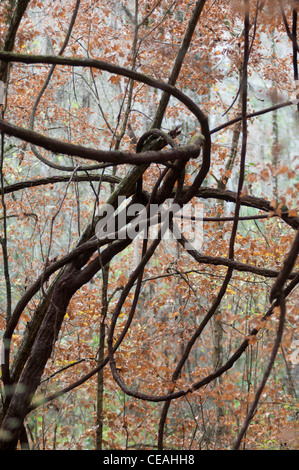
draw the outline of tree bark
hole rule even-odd
[[[78,267],[70,265],[56,283],[49,305],[36,337],[29,357],[18,382],[14,387],[13,394],[6,394],[2,424],[0,432],[0,450],[11,450],[16,448],[25,417],[29,411],[31,402],[38,387],[46,364],[51,355],[61,327],[68,305],[75,292],[92,278],[96,272],[100,270],[102,266],[105,266],[116,253],[124,249],[132,240],[120,240],[108,246],[101,255],[101,260],[96,259],[88,265],[86,269],[81,271]]]

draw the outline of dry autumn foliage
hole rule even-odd
[[[210,449],[298,449],[298,255],[299,247],[298,186],[298,1],[126,0],[77,0],[67,1],[5,0],[0,3],[1,258],[1,363],[0,450],[107,449]],[[151,224],[150,207],[168,207],[172,201],[188,211],[181,220],[170,216],[167,236],[139,237],[134,213],[128,214],[116,237],[107,238],[98,228],[108,207],[123,215],[124,208],[147,207],[146,223]]]

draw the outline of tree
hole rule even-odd
[[[3,88],[1,138],[2,257],[3,261],[2,304],[3,357],[2,372],[1,449],[64,447],[70,423],[78,423],[68,445],[78,448],[95,447],[228,448],[275,446],[283,403],[285,424],[293,418],[296,395],[294,383],[296,296],[299,275],[296,266],[299,244],[299,221],[296,211],[298,186],[294,151],[297,105],[294,81],[298,80],[297,2],[231,2],[144,0],[99,3],[86,0],[60,3],[31,1],[2,2],[0,14],[5,29],[0,56],[0,78]],[[275,429],[274,439],[259,436],[267,417],[260,400],[267,391],[271,408],[268,430]],[[288,392],[270,382],[287,376]],[[256,111],[257,95],[271,104]],[[202,226],[203,244],[195,245]],[[173,206],[183,214],[179,222]],[[202,217],[195,211],[204,204]],[[275,113],[273,123],[265,119]],[[157,226],[156,235],[147,236]]]

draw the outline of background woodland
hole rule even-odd
[[[298,1],[145,0],[5,0],[0,3],[1,261],[0,286],[1,392],[0,415],[0,449],[66,450],[109,449],[275,450],[298,448],[298,263],[299,241],[298,192],[299,94],[298,83]],[[170,201],[202,207],[203,220],[193,220],[194,229],[203,233],[202,249],[186,249],[187,236],[149,239],[99,239],[94,232],[105,202],[119,210],[119,196],[127,202],[166,204]],[[142,176],[142,192],[136,190]],[[191,138],[201,132],[200,142]]]

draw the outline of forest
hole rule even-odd
[[[298,394],[299,372],[298,290],[299,280],[299,175],[299,74],[298,0],[1,0],[0,5],[0,341],[0,450],[194,451],[217,450],[299,450],[299,422]]]

